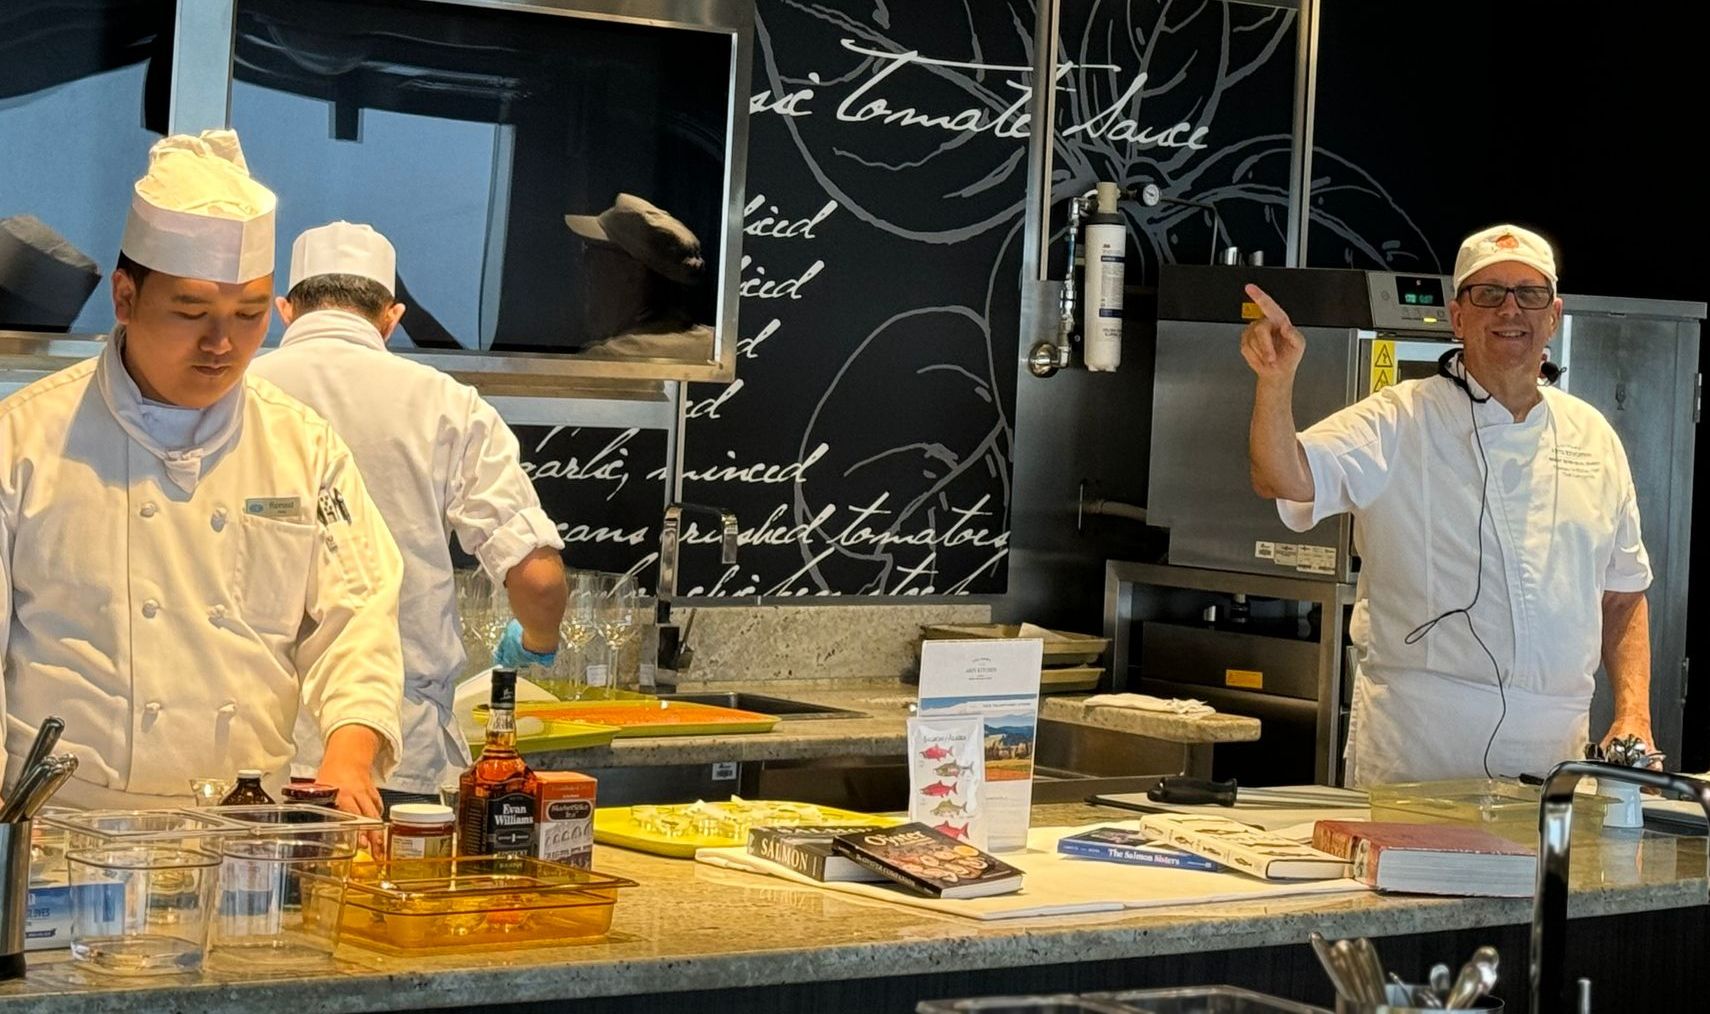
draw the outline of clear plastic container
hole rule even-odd
[[[70,851],[68,857],[72,895],[71,953],[86,968],[122,975],[175,974],[200,970],[206,953],[220,858],[210,853],[144,844],[123,844]]]
[[[338,907],[342,898],[342,884],[352,862],[353,852],[323,842],[284,838],[233,838],[221,842],[221,860],[217,907],[209,953],[217,967],[237,969],[320,966],[329,963],[338,939]],[[305,878],[313,878],[314,889],[304,890]]]
[[[609,930],[618,889],[635,886],[632,881],[528,857],[465,856],[442,859],[418,859],[352,864],[344,884],[340,932],[342,941],[390,953],[407,954],[551,945],[603,935]],[[331,878],[304,877],[304,893],[333,890]]]
[[[1124,1011],[1143,1011],[1152,1014],[1327,1014],[1323,1008],[1228,986],[1180,988],[1089,993],[1084,995],[1084,999],[1115,1003]]]
[[[79,850],[128,845],[151,846],[192,851],[217,852],[216,842],[219,838],[242,832],[240,826],[212,814],[211,810],[183,809],[160,810],[59,810],[43,814],[38,820],[42,824],[64,832],[68,849]]]
[[[239,828],[241,833],[252,837],[288,839],[316,843],[354,854],[365,832],[377,831],[385,826],[380,820],[314,805],[300,804],[269,804],[252,806],[217,807],[193,812],[213,815]]]
[[[1513,842],[1536,847],[1539,833],[1540,787],[1508,780],[1476,778],[1373,786],[1370,790],[1371,821],[1474,825]],[[1579,793],[1574,799],[1571,835],[1575,841],[1600,838],[1606,812],[1612,800],[1603,794]]]
[[[1131,1008],[1072,995],[1058,995],[1017,996],[921,1001],[915,1008],[917,1014],[951,1014],[955,1012],[978,1012],[982,1014],[1106,1014],[1130,1014]]]

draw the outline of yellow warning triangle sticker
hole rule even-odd
[[[1391,342],[1379,342],[1376,357],[1373,367],[1380,368],[1394,368],[1393,347]]]

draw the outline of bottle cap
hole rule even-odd
[[[514,669],[502,668],[493,668],[490,678],[491,683],[490,700],[492,705],[514,705],[515,701],[517,674]]]
[[[238,778],[244,780],[261,780],[263,772],[258,769],[240,769],[237,773]]]
[[[388,815],[390,822],[415,826],[435,826],[453,822],[453,811],[449,806],[429,803],[403,803],[391,807]]]

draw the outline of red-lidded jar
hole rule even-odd
[[[432,803],[406,803],[393,806],[388,816],[387,856],[392,859],[439,858],[452,856],[455,815],[451,807]]]

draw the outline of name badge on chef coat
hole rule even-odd
[[[245,501],[244,513],[248,515],[277,519],[293,519],[299,517],[300,503],[299,497],[275,497],[271,498],[250,498]]]

